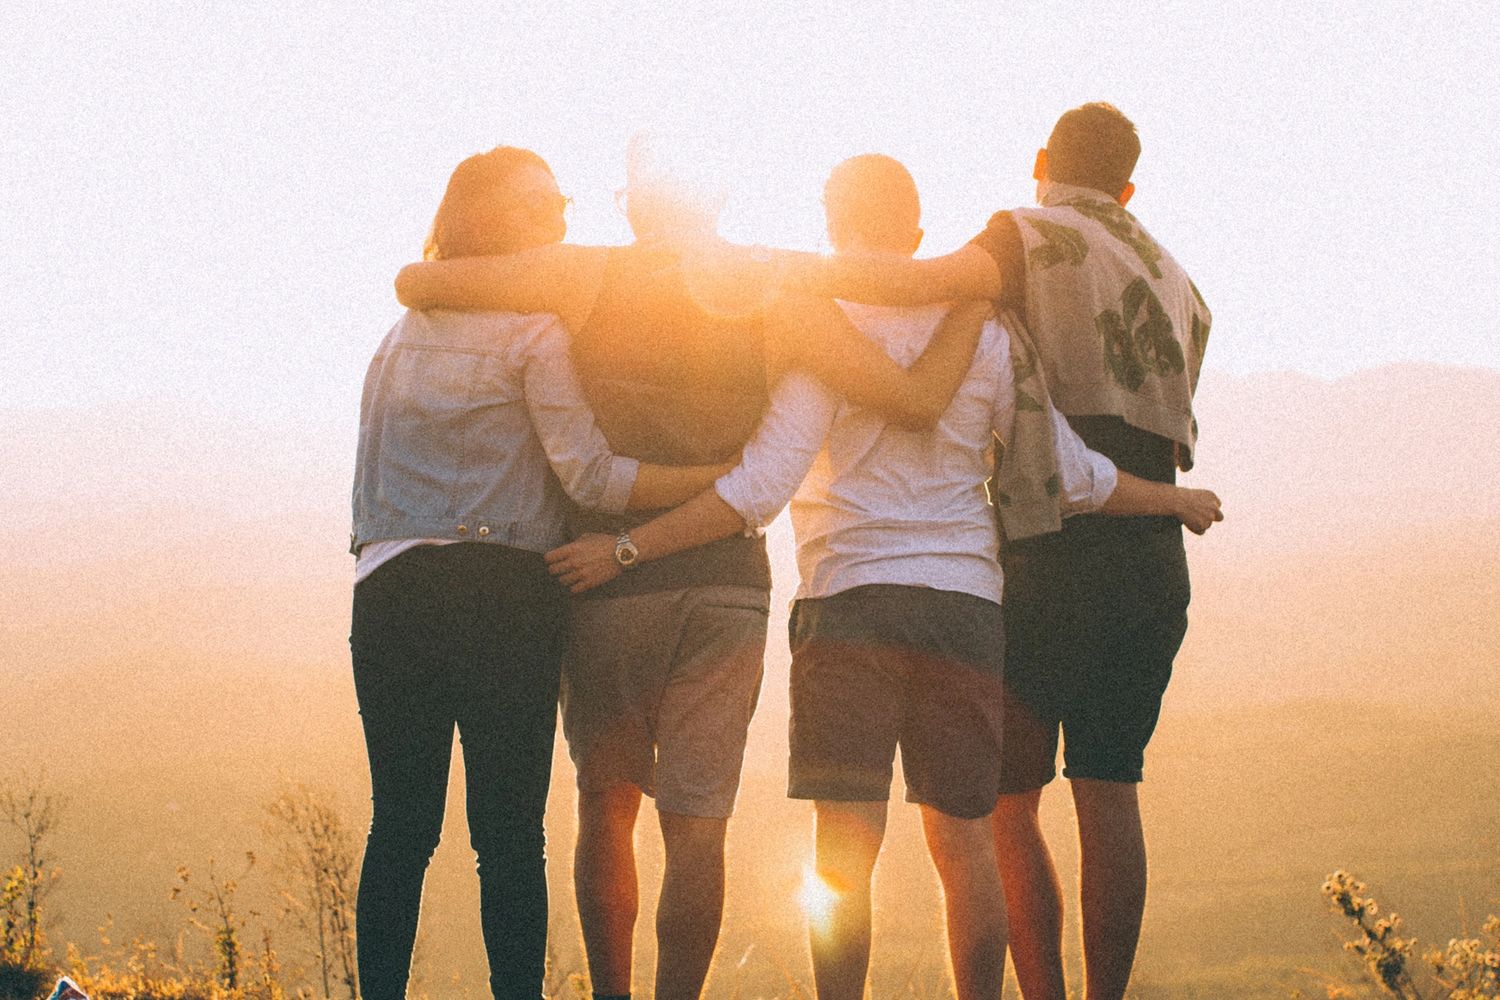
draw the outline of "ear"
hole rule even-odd
[[[1123,207],[1129,202],[1135,191],[1135,187],[1133,183],[1127,182],[1118,196],[1118,202]]]
[[[1037,151],[1034,163],[1033,175],[1033,179],[1039,181],[1047,181],[1047,151],[1044,146]]]
[[[924,230],[919,227],[914,230],[912,243],[910,253],[914,255],[920,246],[925,235]]]
[[[830,245],[835,253],[841,252],[845,244],[843,231],[837,219],[825,209],[825,231]]]

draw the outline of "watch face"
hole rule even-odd
[[[634,543],[626,537],[617,540],[615,551],[615,558],[620,565],[628,567],[634,564],[638,556],[638,550]]]

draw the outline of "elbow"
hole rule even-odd
[[[611,514],[642,508],[647,500],[654,499],[649,489],[643,488],[636,463],[632,460],[615,457],[588,464],[558,477],[566,494],[580,507]]]
[[[418,282],[415,270],[421,265],[409,264],[402,268],[395,279],[395,290],[396,296],[401,305],[407,308],[420,310],[429,307],[430,303],[425,302],[418,294]]]

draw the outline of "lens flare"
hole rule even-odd
[[[820,935],[827,934],[831,928],[834,909],[838,901],[839,895],[810,865],[804,868],[802,884],[798,893],[798,901],[813,930]]]

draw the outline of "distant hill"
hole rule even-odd
[[[1193,623],[1179,668],[1176,696],[1195,701],[1357,696],[1384,702],[1454,694],[1494,705],[1500,648],[1500,492],[1493,461],[1500,447],[1500,372],[1403,363],[1330,382],[1287,373],[1236,377],[1209,372],[1200,385],[1197,410],[1202,431],[1197,468],[1184,481],[1216,489],[1224,500],[1227,520],[1201,539],[1188,539],[1194,578]]]
[[[1364,684],[1371,693],[1436,690],[1494,675],[1500,598],[1500,491],[1492,459],[1500,450],[1500,371],[1403,364],[1327,381],[1296,374],[1205,375],[1199,393],[1199,465],[1184,481],[1218,490],[1229,518],[1202,539],[1188,539],[1195,584],[1193,623],[1182,667],[1182,695],[1284,698]],[[136,652],[251,656],[277,663],[342,657],[351,564],[345,546],[356,421],[353,413],[237,414],[233,408],[154,402],[91,411],[0,412],[0,547],[0,659],[33,671]],[[773,530],[780,607],[796,581],[784,519]]]
[[[1335,543],[1368,534],[1391,538],[1428,527],[1453,528],[1500,520],[1500,492],[1491,461],[1500,445],[1500,371],[1399,363],[1328,381],[1291,373],[1234,376],[1208,371],[1201,380],[1196,407],[1201,430],[1198,465],[1190,481],[1219,488],[1239,521],[1254,528],[1254,536],[1227,522],[1226,536],[1259,549]],[[1487,540],[1492,547],[1498,540],[1491,527]]]

